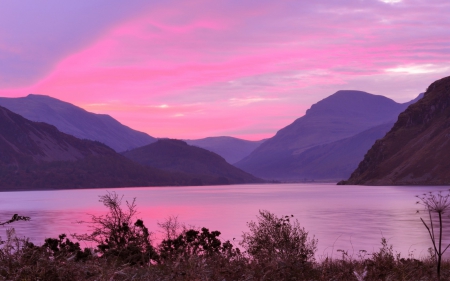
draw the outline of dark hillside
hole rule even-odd
[[[156,139],[144,133],[132,129],[122,124],[110,116],[105,114],[98,114],[92,113],[74,105],[48,96],[31,94],[27,96],[19,98],[0,98],[0,105],[30,120],[38,122],[44,122],[55,126],[60,131],[74,136],[78,138],[99,141],[119,152],[138,147],[154,142]]]
[[[341,184],[382,185],[450,185],[450,77],[446,77],[431,84],[428,88],[423,98],[400,114],[398,120],[385,137],[377,141],[367,153],[348,181]]]
[[[158,169],[142,166],[129,160],[102,143],[88,140],[81,140],[59,131],[52,125],[28,120],[16,114],[5,108],[0,107],[0,189],[25,189],[97,187],[145,186],[164,185],[186,185],[190,183],[191,177],[178,173],[165,172]]]
[[[123,155],[136,162],[153,167],[170,171],[176,171],[195,176],[202,180],[203,184],[249,183],[255,183],[263,181],[235,167],[228,163],[220,156],[214,153],[201,148],[189,145],[184,141],[169,139],[161,139],[156,142],[146,146],[122,153]]]
[[[60,132],[54,126],[44,123],[30,121],[0,106],[0,165],[6,165],[19,166],[24,163],[37,163],[55,161],[74,161],[92,155],[112,155],[116,153],[113,150],[105,145],[97,142],[85,140],[81,140],[69,135]]]
[[[74,161],[64,161],[48,162],[24,166],[18,169],[14,169],[10,167],[0,167],[0,190],[19,190],[23,189],[28,190],[51,189],[86,188],[134,187],[149,186],[164,186],[191,185],[192,177],[183,174],[163,171],[155,168],[143,166],[133,162],[120,155],[105,155],[101,156],[89,156],[80,160]]]

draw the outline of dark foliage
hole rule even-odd
[[[258,277],[267,280],[288,280],[300,276],[306,276],[313,271],[314,257],[317,247],[317,240],[308,238],[308,234],[292,216],[277,217],[277,216],[265,210],[260,212],[257,222],[248,222],[249,232],[243,234],[243,239],[241,244],[249,255]]]
[[[92,254],[89,248],[82,250],[78,242],[73,242],[68,238],[67,238],[65,234],[61,234],[58,238],[49,238],[45,239],[45,243],[42,247],[48,249],[51,256],[52,256],[56,259],[65,259],[69,256],[76,261],[85,261],[92,257]],[[28,244],[32,246],[34,245]]]
[[[17,214],[14,214],[10,220],[4,222],[0,222],[0,226],[4,226],[4,225],[12,223],[18,221],[29,221],[30,219],[30,217],[26,216],[21,216]]]
[[[186,260],[193,256],[210,256],[218,254],[231,254],[233,251],[233,245],[227,240],[224,244],[219,240],[220,232],[218,231],[214,231],[210,232],[208,228],[202,228],[201,231],[190,229],[185,231],[176,238],[172,239],[164,239],[159,246],[160,260],[161,263],[168,261],[173,261],[182,259]],[[240,251],[237,248],[236,251]]]
[[[103,258],[109,258],[116,262],[125,263],[132,265],[138,264],[142,265],[147,264],[153,259],[157,259],[157,255],[150,239],[150,233],[141,219],[135,219],[136,213],[136,208],[135,199],[130,202],[126,201],[126,210],[122,209],[122,197],[119,197],[116,193],[112,192],[100,197],[100,200],[109,211],[105,216],[98,216],[92,215],[89,223],[92,230],[91,234],[72,235],[76,238],[82,241],[88,241],[97,243],[97,251],[101,254]]]

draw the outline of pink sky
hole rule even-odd
[[[274,1],[260,0],[246,1],[216,0],[140,1],[76,1],[70,4],[55,0],[41,2],[26,0],[0,2],[0,96],[11,97],[25,96],[30,93],[48,95],[74,104],[92,112],[109,114],[124,124],[156,137],[197,138],[226,135],[255,140],[272,136],[280,129],[303,115],[312,104],[342,89],[360,90],[389,97],[398,102],[405,102],[414,98],[432,82],[450,74],[450,2],[446,0],[362,0]]]

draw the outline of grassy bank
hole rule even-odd
[[[114,193],[109,193],[99,199],[110,211],[105,216],[92,216],[89,224],[91,233],[69,237],[62,235],[53,239],[46,239],[43,245],[37,246],[24,239],[15,238],[13,228],[9,230],[0,248],[0,280],[220,280],[417,280],[438,280],[436,269],[436,260],[432,253],[429,258],[415,259],[413,257],[403,258],[382,238],[379,250],[373,253],[360,252],[357,256],[350,256],[344,251],[340,251],[341,257],[337,259],[325,258],[317,261],[315,255],[318,241],[313,237],[292,217],[279,217],[267,211],[260,211],[255,221],[248,223],[249,231],[244,233],[238,249],[228,241],[220,241],[220,231],[211,231],[206,228],[198,228],[187,227],[179,223],[176,218],[170,218],[159,225],[164,234],[164,238],[160,244],[156,245],[151,241],[151,233],[142,221],[136,218],[136,202],[122,202],[122,198]],[[450,280],[450,261],[443,261],[441,269],[441,280]],[[96,247],[83,249],[77,241],[90,241]]]

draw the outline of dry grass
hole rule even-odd
[[[179,257],[163,262],[155,262],[144,265],[133,265],[121,263],[119,259],[91,256],[83,260],[77,260],[74,253],[67,252],[56,255],[50,250],[43,246],[39,247],[31,245],[26,241],[11,237],[0,251],[0,280],[162,280],[294,280],[353,280],[357,281],[364,280],[437,280],[435,260],[429,259],[420,260],[410,259],[404,259],[393,255],[390,247],[383,247],[377,252],[362,260],[348,258],[344,256],[338,259],[326,259],[322,261],[305,264],[301,261],[294,259],[281,262],[275,258],[266,260],[262,263],[248,253],[236,254],[231,256],[220,253],[211,255],[195,254]],[[442,268],[442,280],[450,280],[450,262],[444,261]]]
[[[405,259],[393,254],[392,246],[388,246],[384,239],[380,250],[363,258],[353,259],[344,254],[338,259],[326,259],[319,261],[306,261],[301,257],[291,256],[282,260],[276,255],[268,256],[266,251],[254,251],[251,255],[248,251],[242,252],[235,249],[224,251],[206,253],[202,251],[180,253],[165,259],[154,260],[144,265],[124,263],[122,256],[100,256],[96,254],[89,254],[77,259],[77,250],[71,251],[68,246],[55,252],[46,245],[40,246],[34,246],[26,240],[15,238],[11,230],[10,234],[0,250],[0,280],[157,280],[278,280],[353,280],[358,281],[365,280],[369,281],[390,280],[437,280],[436,271],[436,262],[431,258],[419,260],[410,258]],[[444,261],[442,265],[442,280],[450,280],[450,261]],[[157,254],[162,254],[160,247]]]

